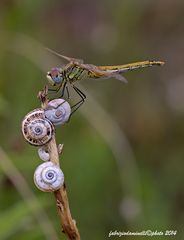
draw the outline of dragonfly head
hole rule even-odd
[[[47,78],[48,80],[51,85],[55,86],[62,83],[63,79],[62,73],[61,72],[59,68],[52,68],[51,71],[50,70],[47,74]]]

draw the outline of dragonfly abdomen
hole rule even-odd
[[[137,62],[128,64],[112,66],[100,66],[100,69],[107,71],[123,73],[123,72],[130,71],[142,68],[156,66],[154,65],[160,66],[164,64],[164,62],[158,61],[143,61],[141,62]]]

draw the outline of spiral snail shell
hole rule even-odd
[[[49,161],[50,162],[46,162],[38,166],[34,174],[34,180],[36,187],[42,191],[47,192],[52,192],[57,190],[60,189],[64,182],[64,175],[61,169],[56,165]]]
[[[53,124],[47,119],[45,117],[44,110],[42,109],[35,109],[27,114],[25,117],[22,122],[22,132],[24,137],[31,145],[40,146],[44,145],[50,141],[52,137],[54,130]]]
[[[68,121],[69,118],[71,113],[71,108],[68,102],[63,99],[59,98],[61,99],[55,99],[50,101],[48,104],[47,108],[45,110],[45,114],[46,118],[50,120],[54,125],[61,125]]]
[[[45,161],[49,161],[50,160],[50,156],[48,152],[48,150],[46,146],[43,146],[38,149],[38,154],[41,160]]]

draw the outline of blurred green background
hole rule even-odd
[[[82,239],[95,240],[108,239],[109,231],[140,231],[149,229],[153,231],[177,230],[177,235],[170,237],[155,237],[155,239],[184,239],[184,233],[184,173],[184,72],[183,68],[184,38],[184,2],[179,0],[141,0],[137,1],[129,0],[95,0],[91,1],[83,0],[73,1],[67,0],[41,1],[0,0],[0,7],[0,170],[0,240],[65,239],[61,231],[53,194],[39,192],[32,181],[35,168],[41,163],[37,155],[37,149],[27,144],[21,134],[20,127],[22,119],[26,113],[40,106],[37,96],[38,91],[46,84],[46,72],[52,67],[62,64],[61,60],[46,51],[43,47],[48,47],[65,55],[83,59],[87,63],[92,63],[97,65],[120,64],[150,59],[167,61],[163,68],[155,67],[124,74],[129,81],[127,86],[113,79],[102,81],[86,81],[78,85],[87,95],[87,101],[65,126],[57,128],[57,142],[65,144],[61,162],[66,181],[72,215],[76,219]],[[148,237],[133,237],[127,236],[120,239],[148,239]]]

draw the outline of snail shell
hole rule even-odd
[[[43,146],[38,149],[38,154],[41,160],[45,161],[49,161],[50,160],[50,156],[48,152],[48,150],[46,146]]]
[[[52,124],[49,120],[45,118],[44,111],[43,109],[35,109],[26,115],[22,122],[22,132],[24,137],[31,145],[40,146],[44,145],[50,141],[52,137],[54,130],[54,128]]]
[[[41,160],[45,161],[49,161],[50,160],[50,156],[48,150],[47,145],[45,146],[43,146],[38,149],[38,154]],[[59,144],[58,147],[58,154],[61,154],[62,153],[64,144]]]
[[[64,182],[64,175],[60,168],[56,165],[49,161],[50,162],[46,162],[38,166],[34,174],[34,180],[36,187],[42,191],[47,192],[52,192],[57,190],[60,189]]]
[[[68,121],[69,118],[71,113],[71,108],[68,102],[63,99],[59,98],[61,99],[55,99],[49,102],[47,108],[45,110],[45,114],[46,118],[50,120],[54,125],[61,125]]]

